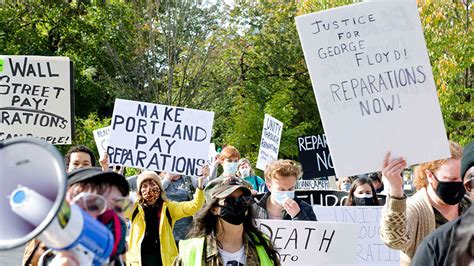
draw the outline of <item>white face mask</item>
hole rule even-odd
[[[276,202],[281,205],[283,205],[283,204],[287,198],[292,198],[293,200],[295,193],[295,191],[272,191],[271,194]]]
[[[250,169],[248,168],[243,168],[239,170],[240,174],[242,178],[248,177],[250,174]]]
[[[238,167],[238,162],[230,162],[224,161],[223,165],[224,173],[226,174],[230,174],[235,175],[237,171]]]

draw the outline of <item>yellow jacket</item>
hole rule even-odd
[[[172,265],[173,261],[178,254],[178,252],[172,231],[175,221],[185,217],[191,216],[201,209],[204,203],[204,192],[200,189],[196,189],[194,196],[194,200],[185,202],[165,201],[162,206],[159,224],[160,245],[161,249],[155,252],[161,252],[162,264],[166,266]],[[128,250],[126,256],[126,265],[141,265],[141,244],[143,240],[146,226],[144,212],[141,206],[136,202],[134,206],[128,214],[128,218],[132,219],[131,215],[138,207],[138,212],[134,218],[131,225],[128,246]],[[170,226],[166,214],[167,208],[171,217],[172,223]]]

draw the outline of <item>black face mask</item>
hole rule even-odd
[[[375,206],[375,203],[373,197],[367,198],[359,198],[354,196],[355,205],[358,206]]]
[[[453,182],[439,181],[437,177],[433,174],[433,176],[437,182],[438,184],[435,190],[436,193],[441,200],[445,203],[451,205],[455,205],[459,203],[462,199],[464,197],[465,191],[464,185],[463,182],[459,181],[457,182]]]
[[[239,225],[243,223],[245,219],[245,217],[247,213],[248,207],[242,206],[239,208],[235,206],[220,206],[221,208],[220,217],[227,222],[232,224],[235,225]]]

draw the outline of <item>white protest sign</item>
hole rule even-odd
[[[449,148],[425,42],[415,1],[397,1],[365,2],[296,17],[297,26],[306,61],[337,176],[347,176],[380,171],[384,156],[389,150],[394,156],[403,156],[409,165],[450,157]]]
[[[23,136],[29,136],[43,139],[52,144],[71,144],[73,131],[73,114],[71,104],[71,97],[73,85],[72,74],[72,64],[67,57],[16,56],[0,55],[0,140]]]
[[[330,222],[338,222],[359,224],[361,227],[359,232],[358,230],[357,251],[357,264],[353,265],[375,265],[396,266],[400,265],[399,260],[399,251],[391,249],[384,245],[380,238],[379,232],[382,206],[339,206],[329,207],[314,205],[313,209],[319,221]]]
[[[261,140],[258,158],[256,166],[259,169],[264,171],[267,164],[278,159],[278,153],[281,136],[282,131],[283,123],[274,118],[269,115],[265,114]]]
[[[107,150],[111,163],[145,169],[195,176],[199,175],[201,168],[207,160],[210,142],[214,113],[200,110],[118,99],[116,99],[111,127],[111,133]]]
[[[283,265],[310,265],[314,266],[325,265],[354,265],[356,260],[357,236],[361,226],[356,224],[333,223],[306,221],[270,220],[257,220],[259,229],[269,236],[280,255],[280,259]]]
[[[111,128],[110,126],[106,126],[108,127],[101,128],[93,131],[94,138],[99,154],[99,156],[101,156],[106,152],[109,140]]]

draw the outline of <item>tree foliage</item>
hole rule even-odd
[[[284,123],[284,128],[280,148],[280,157],[297,159],[296,136],[323,133],[320,118],[294,21],[295,16],[353,3],[349,0],[266,1],[235,1],[232,5],[220,4],[221,1],[149,0],[144,2],[136,1],[46,1],[16,2],[0,5],[0,54],[26,55],[69,56],[74,63],[75,82],[76,138],[74,142],[94,146],[91,130],[108,125],[115,98],[121,98],[210,110],[216,112],[212,139],[217,145],[232,144],[255,163],[259,147],[264,114],[268,113]],[[474,107],[472,103],[473,37],[471,26],[472,17],[471,0],[459,1],[426,1],[419,1],[419,10],[447,131],[449,138],[464,144],[472,140]]]

